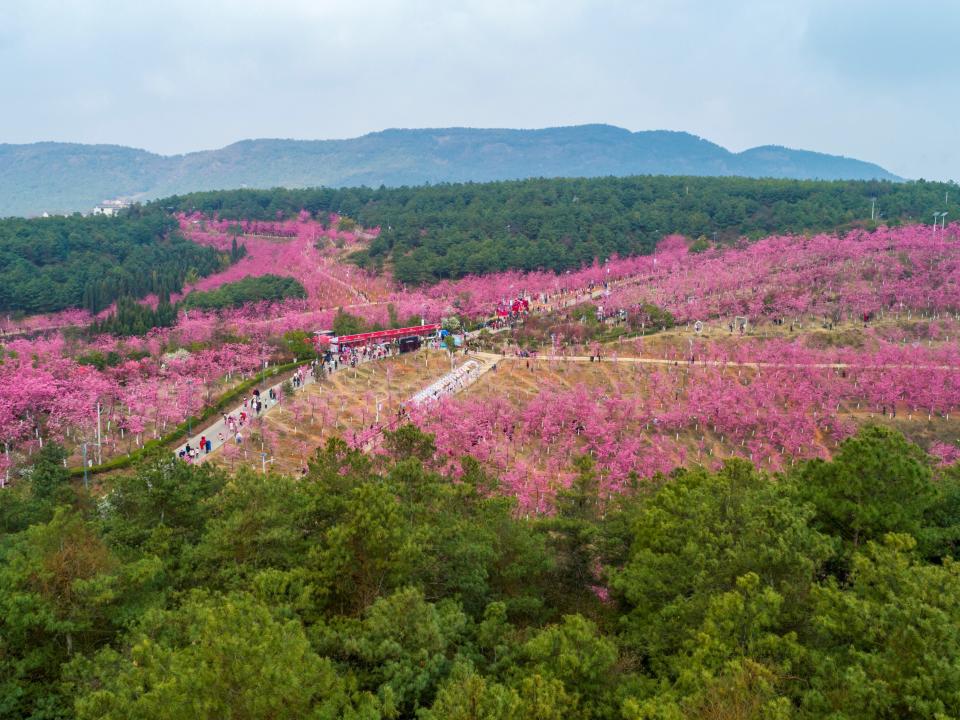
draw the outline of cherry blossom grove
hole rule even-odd
[[[934,347],[886,344],[876,350],[812,351],[796,341],[739,344],[734,352],[721,345],[697,348],[700,360],[668,360],[654,364],[616,363],[614,380],[580,380],[571,386],[563,374],[564,360],[542,361],[515,373],[529,373],[539,389],[533,395],[518,393],[509,380],[500,387],[447,400],[414,411],[415,422],[436,435],[439,451],[454,467],[466,451],[496,471],[506,491],[518,497],[524,509],[537,512],[548,508],[554,491],[571,480],[572,461],[577,454],[589,453],[596,459],[606,493],[615,493],[634,478],[645,479],[688,462],[712,463],[721,456],[738,455],[753,460],[758,466],[779,470],[797,459],[826,456],[831,448],[864,421],[881,418],[920,423],[946,419],[960,411],[960,352],[955,345]],[[958,456],[955,443],[935,442],[930,452],[947,461]],[[493,373],[484,382],[499,382]]]
[[[45,339],[16,339],[5,344],[0,374],[0,389],[6,401],[0,407],[0,441],[4,446],[4,470],[11,450],[28,454],[50,438],[74,447],[95,441],[99,419],[100,445],[98,459],[133,449],[150,437],[156,438],[215,399],[229,382],[257,370],[263,361],[253,345],[228,343],[194,352],[160,354],[155,337],[121,343],[111,337],[83,347],[83,353],[59,336]],[[129,358],[102,370],[83,363],[84,357],[97,351],[124,353]]]
[[[418,419],[437,434],[441,449],[471,448],[503,473],[504,483],[525,498],[528,508],[548,502],[550,483],[568,473],[571,452],[584,446],[598,456],[611,492],[627,481],[632,469],[642,477],[709,453],[708,442],[716,434],[729,451],[761,458],[775,468],[792,458],[818,454],[850,430],[854,412],[945,416],[957,409],[956,342],[960,304],[960,224],[935,233],[920,225],[842,235],[780,236],[694,254],[681,236],[666,237],[652,255],[614,259],[562,274],[507,272],[413,288],[398,287],[387,275],[374,275],[348,263],[345,256],[377,235],[377,229],[341,230],[338,216],[317,220],[303,213],[293,220],[237,223],[194,215],[180,217],[181,230],[194,241],[228,251],[235,235],[247,254],[236,263],[184,289],[207,290],[248,275],[291,274],[307,288],[308,298],[211,312],[183,311],[174,327],[153,330],[143,338],[85,338],[59,330],[90,322],[81,310],[22,320],[0,319],[3,353],[0,383],[7,401],[0,410],[0,441],[12,455],[28,453],[49,439],[65,442],[72,451],[95,434],[99,405],[104,454],[125,452],[197,412],[236,382],[277,357],[277,340],[286,332],[330,328],[338,308],[383,326],[395,318],[422,317],[431,323],[453,313],[475,320],[490,317],[505,300],[527,295],[538,314],[589,300],[610,310],[630,310],[649,301],[671,312],[681,324],[703,319],[719,330],[736,314],[758,323],[773,320],[861,320],[865,315],[924,319],[923,325],[908,330],[894,322],[872,329],[871,347],[816,351],[796,342],[697,342],[694,366],[685,368],[686,353],[672,356],[679,368],[623,369],[637,374],[636,388],[611,388],[603,403],[591,402],[596,393],[544,386],[542,400],[517,406],[504,397],[454,399]],[[543,449],[503,455],[512,444],[495,438],[504,417]],[[945,459],[952,457],[953,444],[939,440],[929,448]],[[115,355],[115,362],[99,370],[89,355]],[[760,363],[751,370],[731,363]]]
[[[882,311],[955,312],[960,308],[960,227],[952,225],[934,235],[927,227],[881,228],[873,232],[857,231],[842,236],[822,234],[811,237],[776,236],[730,249],[715,249],[699,255],[689,253],[680,239],[667,240],[648,261],[645,277],[615,289],[604,303],[612,310],[625,308],[642,301],[651,302],[671,311],[682,322],[743,315],[754,319],[811,316],[857,318]]]

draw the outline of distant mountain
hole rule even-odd
[[[101,200],[125,197],[143,200],[192,191],[247,187],[368,186],[516,179],[529,177],[659,175],[726,175],[804,179],[900,179],[879,166],[855,159],[775,146],[763,146],[736,153],[689,133],[666,131],[630,131],[606,124],[531,130],[450,128],[444,129],[393,129],[344,140],[247,140],[216,150],[167,157],[123,146],[42,142],[24,145],[0,144],[0,216],[91,210]]]

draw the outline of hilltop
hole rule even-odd
[[[690,133],[659,130],[633,132],[606,124],[529,130],[452,128],[428,129],[392,129],[344,140],[251,139],[217,149],[169,157],[125,146],[44,142],[24,145],[0,144],[0,216],[80,211],[86,212],[105,199],[124,197],[143,200],[179,193],[230,188],[389,186],[547,177],[586,177],[648,175],[733,176],[803,179],[897,180],[901,179],[876,164],[849,158],[776,146],[762,146],[736,153]]]

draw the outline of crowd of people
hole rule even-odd
[[[221,416],[226,431],[238,446],[244,442],[244,428],[256,417],[282,400],[282,391],[272,387],[263,392],[259,389],[254,389],[250,395],[243,398],[242,403],[235,411]],[[177,456],[186,462],[193,462],[214,450],[212,439],[203,434],[195,448],[189,442],[178,451]],[[305,369],[301,367],[296,370],[290,379],[291,386],[295,389],[302,388],[306,381]],[[218,447],[227,441],[223,430],[217,433]]]
[[[450,395],[471,384],[483,372],[483,368],[476,360],[468,360],[464,364],[447,374],[417,393],[410,399],[410,403],[417,404],[436,401],[442,397]]]
[[[389,342],[361,346],[343,347],[337,352],[328,351],[323,359],[324,371],[331,373],[342,367],[355,367],[364,362],[386,358],[396,354],[397,350],[394,344]]]
[[[222,420],[229,437],[238,445],[242,445],[246,428],[250,422],[271,407],[281,401],[281,391],[273,387],[263,392],[259,389],[253,390],[251,394],[243,398],[241,406],[231,413],[222,415]],[[316,379],[318,367],[325,373],[332,373],[343,367],[354,367],[368,361],[382,359],[397,354],[398,350],[393,343],[388,342],[358,347],[342,347],[338,353],[327,352],[323,359],[314,360],[310,365],[310,370]],[[214,449],[213,442],[210,438],[202,436],[196,448],[189,442],[177,451],[177,456],[186,462],[193,462]],[[302,388],[307,382],[306,367],[299,367],[290,378],[291,387],[295,390]],[[218,447],[228,441],[222,431],[217,434]]]
[[[304,385],[305,379],[304,368],[300,366],[294,373],[291,379],[291,384],[294,389],[298,389]]]
[[[246,428],[250,422],[281,400],[280,391],[270,387],[265,393],[258,389],[243,398],[242,405],[231,413],[221,415],[227,436],[222,431],[217,434],[217,447],[224,444],[229,436],[237,445],[242,445]],[[315,378],[319,368],[324,373],[332,373],[343,367],[354,367],[365,362],[387,358],[397,354],[399,350],[395,343],[386,342],[362,346],[341,348],[337,353],[328,351],[323,358],[311,362],[311,372]],[[410,402],[416,404],[451,394],[468,385],[482,372],[482,368],[476,361],[470,360],[414,396]],[[214,449],[213,441],[205,435],[200,438],[197,448],[188,443],[177,452],[178,457],[187,462],[192,462],[209,453]],[[294,390],[301,388],[306,382],[305,367],[296,370],[289,381]],[[430,339],[424,345],[438,350],[443,345],[439,339]]]
[[[400,351],[395,342],[382,342],[362,346],[342,347],[336,352],[327,351],[323,358],[311,362],[311,370],[314,377],[335,372],[343,367],[355,367],[365,362],[391,357]],[[502,303],[495,318],[487,323],[491,327],[509,324],[531,312],[530,299],[539,303],[540,309],[549,311],[554,301],[561,307],[579,302],[584,295],[589,296],[601,286],[592,284],[584,290],[561,290],[555,293],[539,293],[532,299],[522,292],[514,301]],[[245,425],[280,400],[276,391],[271,387],[263,397],[259,388],[243,400],[242,408],[222,416],[225,427],[234,442],[239,445],[243,443]],[[431,402],[452,394],[472,383],[483,371],[482,365],[471,360],[419,392],[410,399],[411,404]],[[212,441],[204,435],[197,448],[188,443],[177,453],[181,459],[190,462],[213,450]],[[292,387],[297,390],[305,384],[304,368],[299,368],[290,380]],[[444,346],[440,338],[424,339],[424,347],[439,349]],[[217,438],[221,446],[226,440],[221,431]],[[530,357],[524,350],[522,357]],[[609,289],[605,282],[602,287]]]
[[[208,454],[212,451],[212,441],[205,436],[201,436],[197,447],[193,447],[189,442],[179,451],[178,456],[181,460],[188,462],[192,462],[203,455]]]

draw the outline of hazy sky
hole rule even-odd
[[[902,176],[960,180],[960,49],[953,43],[960,32],[960,0],[279,0],[4,0],[0,5],[0,143],[49,140],[126,144],[168,154],[213,148],[251,137],[338,138],[391,127],[537,127],[603,122],[632,129],[684,129],[735,150],[762,144],[779,144],[869,159]]]

